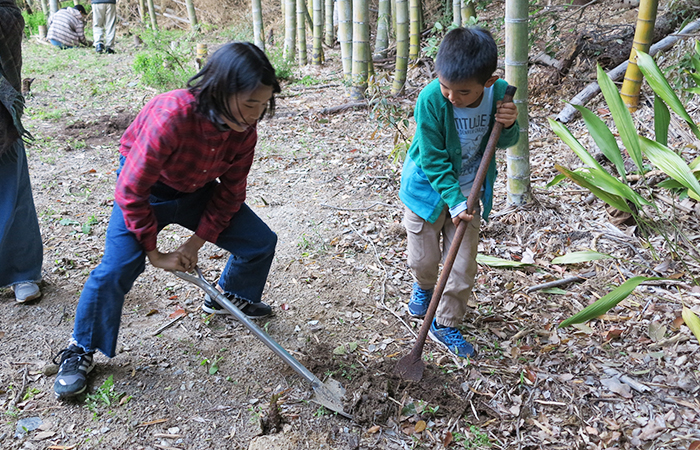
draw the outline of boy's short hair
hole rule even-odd
[[[87,13],[85,9],[82,5],[78,4],[79,5],[74,5],[73,8],[77,10],[83,15],[87,15]]]
[[[484,85],[497,69],[498,54],[496,42],[488,30],[478,27],[461,27],[452,30],[446,34],[440,45],[435,62],[435,68],[439,77],[451,82],[459,82],[473,79]]]

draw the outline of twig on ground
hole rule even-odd
[[[529,287],[525,292],[528,293],[538,290],[565,285],[574,282],[583,281],[595,275],[596,273],[595,271],[591,271],[580,275],[573,276],[558,280],[537,285]]]
[[[156,336],[162,332],[166,329],[174,325],[187,315],[188,314],[184,314],[177,317],[159,328],[152,333],[153,336]]]
[[[376,206],[397,207],[396,205],[387,204],[387,203],[378,202],[374,202],[372,205],[362,208],[345,208],[326,204],[322,204],[319,206],[323,207],[337,210],[348,211],[361,211],[368,210]]]
[[[25,366],[22,370],[21,369],[23,375],[22,378],[22,384],[20,388],[10,403],[9,407],[14,407],[18,403],[25,391],[27,384],[28,373],[28,369],[26,365]]]

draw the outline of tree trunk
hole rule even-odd
[[[190,22],[191,29],[195,30],[197,29],[198,21],[196,15],[195,6],[194,8],[193,0],[186,0],[186,8],[188,13],[188,17]]]
[[[262,50],[265,51],[265,44],[263,24],[262,9],[261,0],[251,0],[252,8],[253,28],[254,40],[254,44]]]
[[[418,59],[420,53],[421,33],[420,24],[421,16],[420,18],[421,0],[409,0],[409,29],[410,35],[409,58],[410,61],[414,61]]]
[[[305,17],[305,13],[307,10],[304,0],[297,0],[296,4],[297,6],[297,58],[299,66],[307,65],[307,51],[306,38]]]
[[[283,58],[287,61],[293,61],[296,53],[296,0],[285,0],[285,37],[283,54]]]
[[[334,12],[334,0],[325,0],[325,42],[328,47],[332,47],[335,41],[334,24],[333,18]]]
[[[368,0],[353,0],[353,15],[352,74],[351,98],[356,99],[363,99],[367,87],[369,52],[369,4]]]
[[[638,50],[648,54],[654,34],[654,29],[658,6],[658,0],[641,0],[640,2],[637,23],[631,52],[621,91],[621,96],[628,109],[632,112],[636,111],[639,101],[639,97],[642,80],[642,75],[636,63],[636,54]]]
[[[518,109],[518,121],[520,128],[520,138],[516,145],[507,149],[507,186],[508,204],[523,205],[531,201],[531,194],[528,125],[528,94],[527,73],[528,51],[528,0],[506,0],[505,39],[506,44],[505,57],[506,64],[505,71],[506,80],[517,88],[514,101]]]
[[[396,0],[396,54],[395,75],[392,85],[391,94],[395,96],[401,94],[403,91],[407,75],[408,60],[409,54],[409,11],[408,0]]]
[[[59,8],[58,1],[59,0],[49,0],[50,13],[53,14],[57,12]]]
[[[340,44],[344,78],[348,81],[351,77],[352,71],[352,63],[353,45],[352,41],[353,37],[352,20],[352,0],[338,0],[338,18],[339,22],[338,27],[338,37]]]
[[[461,3],[462,27],[463,26],[467,25],[472,18],[476,18],[476,10],[474,4],[472,0],[462,0]]]
[[[462,6],[461,4],[462,0],[452,0],[453,17],[453,21],[452,24],[457,27],[461,26],[461,10]]]
[[[386,57],[386,53],[389,41],[389,28],[391,8],[391,0],[379,0],[378,7],[378,16],[375,47],[374,54],[379,57],[382,58]]]
[[[151,26],[154,31],[159,29],[158,28],[156,14],[155,7],[153,1],[154,0],[147,0],[148,7],[151,25]]]
[[[322,13],[323,0],[313,0],[313,39],[312,62],[313,66],[321,66],[323,62],[323,50],[322,46],[323,40],[323,27],[324,17]]]

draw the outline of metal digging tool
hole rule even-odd
[[[467,222],[461,220],[456,231],[455,236],[446,256],[442,271],[432,297],[422,325],[413,348],[409,354],[400,359],[393,372],[408,381],[421,381],[425,367],[421,357],[426,338],[444,290],[467,227]],[[467,200],[467,211],[472,214],[480,196],[480,192],[488,170],[489,165],[495,153],[497,143],[503,127],[502,123],[496,122],[489,138],[476,176]],[[510,102],[517,88],[513,86],[508,86],[502,102]]]
[[[195,267],[198,277],[179,271],[172,271],[175,275],[184,280],[193,283],[202,289],[214,300],[228,311],[270,349],[303,378],[309,382],[314,392],[314,397],[310,400],[347,418],[352,419],[351,415],[344,412],[342,398],[346,391],[337,381],[329,379],[324,383],[294,358],[279,344],[275,341],[236,307],[230,300],[204,279],[201,269]]]

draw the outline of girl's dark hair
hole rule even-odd
[[[221,116],[235,123],[239,123],[233,116],[229,106],[229,99],[231,95],[250,92],[256,89],[260,84],[273,87],[273,94],[280,93],[281,89],[276,77],[275,71],[264,52],[252,43],[246,42],[231,42],[218,49],[210,58],[204,67],[188,81],[187,85],[191,93],[195,96],[197,104],[197,111],[216,123],[220,122]],[[261,120],[268,112],[270,116],[274,114],[275,106],[274,94],[270,100],[268,106],[260,117]]]
[[[496,43],[488,30],[478,27],[459,28],[452,30],[446,34],[440,45],[435,62],[435,68],[439,77],[451,82],[459,82],[473,79],[484,85],[496,70],[498,56]]]
[[[82,5],[79,4],[72,7],[77,10],[83,15],[87,15],[87,13],[85,9]]]

